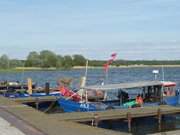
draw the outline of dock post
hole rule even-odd
[[[45,91],[46,95],[48,95],[50,90],[50,84],[51,83],[47,82],[45,84]]]
[[[128,124],[128,132],[131,132],[131,124],[132,118],[131,117],[131,113],[128,112],[127,114]]]
[[[94,114],[94,119],[92,121],[92,126],[96,126],[97,127],[99,123],[100,120],[98,114]]]
[[[35,105],[36,105],[36,109],[39,110],[39,98],[36,98]]]
[[[29,78],[27,80],[28,85],[28,89],[27,91],[31,96],[33,92],[32,91],[32,80],[33,79]]]
[[[159,107],[157,114],[158,112],[158,130],[161,131],[161,124],[162,118],[161,109]]]

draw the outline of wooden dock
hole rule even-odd
[[[158,122],[157,120],[159,126],[158,127],[159,131],[161,131],[161,123],[162,115],[173,114],[180,113],[180,108],[176,107],[169,106],[165,105],[161,105],[163,106],[158,106],[138,108],[120,109],[115,110],[111,110],[95,112],[78,112],[74,113],[56,114],[52,114],[51,116],[56,119],[60,120],[71,121],[82,122],[91,121],[92,125],[93,125],[97,126],[100,121],[103,120],[108,120],[127,119],[128,121],[128,131],[131,132],[131,127],[132,119],[134,118],[147,117],[154,116],[158,118]]]
[[[65,135],[110,135],[108,134],[115,135],[126,135],[129,133],[117,132],[113,131],[89,126],[69,121],[59,120],[55,119],[47,114],[44,113],[36,110],[30,107],[13,101],[8,99],[9,98],[0,97],[0,117],[6,120],[11,123],[11,125],[19,129],[27,135],[33,135],[31,134],[40,135],[60,135],[58,134]]]
[[[98,116],[100,120],[105,120],[122,119],[126,119],[129,114],[131,117],[132,118],[146,117],[153,116],[163,115],[170,114],[180,113],[180,107],[175,107],[164,105],[160,105],[162,106],[145,107],[141,108],[142,107],[137,108],[121,109],[116,109],[104,111],[92,112],[83,112],[65,113],[51,114],[51,117],[54,117],[60,120],[70,121],[74,121],[81,122],[89,121],[93,120],[95,116]]]
[[[18,98],[13,98],[10,100],[20,103],[26,103],[41,102],[46,102],[55,101],[59,98],[56,96],[44,96],[40,97],[32,97]]]
[[[149,135],[180,135],[180,130],[175,130],[173,131],[162,132],[160,133],[148,134]]]
[[[159,124],[159,130],[161,129],[160,124],[161,126],[161,121],[162,115],[173,114],[180,113],[180,108],[165,105],[149,107],[136,108],[122,109],[112,110],[93,112],[82,112],[66,113],[50,114],[52,115],[46,114],[28,106],[20,103],[28,103],[33,102],[38,100],[35,98],[31,98],[17,99],[11,100],[4,97],[0,97],[0,116],[11,123],[17,128],[22,130],[27,135],[31,135],[32,131],[33,133],[39,135],[59,135],[60,132],[63,135],[90,135],[94,134],[95,135],[105,135],[109,134],[114,135],[128,134],[129,133],[116,132],[114,131],[93,127],[97,126],[99,121],[104,120],[109,120],[124,119],[128,120],[128,127],[130,133],[131,129],[131,123],[134,117],[135,118],[154,116],[158,118],[157,121]],[[38,99],[40,101],[50,101],[54,100],[55,101],[57,97],[46,97]],[[94,126],[89,126],[77,123],[78,122],[85,122],[90,120]]]

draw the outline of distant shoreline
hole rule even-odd
[[[180,65],[130,65],[126,66],[122,65],[123,66],[110,66],[110,68],[141,68],[152,67],[156,68],[161,67],[170,67],[168,68],[173,67],[171,68],[176,67],[180,67]],[[67,70],[65,69],[58,69],[51,67],[52,68],[47,68],[31,67],[18,67],[11,70],[21,71],[25,70],[23,71],[31,71],[35,70],[39,71],[48,70]],[[89,69],[101,69],[104,67],[96,66],[98,67],[94,66],[88,66]],[[87,67],[84,66],[76,66],[72,68],[73,69],[83,69]],[[70,70],[71,70],[71,69],[67,69]]]
[[[153,67],[157,68],[156,67],[158,68],[159,67],[173,67],[171,68],[176,67],[180,67],[180,65],[130,65],[126,66],[122,65],[123,66],[110,66],[110,68],[138,68]],[[73,69],[83,69],[87,67],[84,66],[77,66],[73,67]],[[93,69],[98,68],[96,69],[101,69],[104,67],[100,67],[90,66],[87,68]]]
[[[49,68],[32,67],[18,67],[10,69],[0,69],[0,72],[15,72],[30,71],[50,71],[61,70],[65,70],[80,69],[84,69],[87,67],[83,66],[76,66],[70,69],[57,69],[53,67]],[[130,65],[126,66],[122,65],[123,66],[110,66],[110,68],[159,68],[163,67],[172,68],[179,67],[180,69],[180,65]],[[99,67],[101,66],[88,66],[88,69],[103,69],[103,66]]]

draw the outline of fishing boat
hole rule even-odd
[[[84,96],[79,94],[81,93],[79,92],[85,91],[82,89],[80,90],[76,93],[71,90],[68,88],[64,86],[60,86],[62,87],[59,87],[59,90],[62,96],[57,100],[58,103],[60,107],[61,108],[65,111],[63,112],[80,112],[78,111],[82,112],[91,111],[106,110],[104,109],[108,106],[100,102],[90,102]]]
[[[135,100],[138,94],[139,96],[140,94],[143,100],[144,101],[143,106],[156,106],[162,104],[173,105],[177,105],[179,102],[180,97],[179,92],[175,89],[176,83],[172,82],[158,81],[145,81],[141,82],[126,83],[114,84],[98,85],[88,86],[84,86],[80,91],[82,92],[72,93],[69,95],[64,96],[58,99],[59,106],[66,112],[85,111],[97,111],[111,109],[116,109],[134,107],[138,107],[138,105]],[[72,97],[75,96],[76,98]],[[77,99],[78,96],[78,101]]]

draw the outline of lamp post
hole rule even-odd
[[[157,75],[159,74],[159,70],[153,70],[152,72],[154,75],[154,79],[157,80]]]

